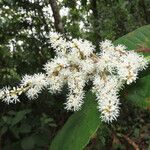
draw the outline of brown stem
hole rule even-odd
[[[113,136],[120,138],[122,138],[126,140],[128,144],[129,143],[134,149],[135,150],[140,150],[139,146],[131,139],[126,135],[125,135],[121,133],[117,133],[114,129],[112,125],[110,131],[112,132]],[[119,141],[120,141],[120,140],[119,139]]]
[[[148,48],[141,46],[143,47],[141,47],[134,51],[139,52],[148,52],[149,53],[150,52],[150,48]]]
[[[98,19],[99,21],[98,8],[97,4],[98,6],[98,1],[96,0],[92,0],[90,1],[91,3],[91,11],[92,9],[94,19],[92,23],[94,33],[95,39],[94,37],[95,41],[96,42],[94,42],[96,46],[97,49],[99,49],[99,41],[101,38],[98,31],[99,26]]]
[[[56,0],[49,0],[53,13],[54,19],[55,20],[54,24],[57,32],[59,32],[63,33],[64,31],[63,25],[62,22],[61,17],[59,13],[59,8],[57,4]]]
[[[134,149],[135,150],[140,150],[138,145],[131,139],[127,136],[122,134],[120,135],[130,144],[130,146],[131,144]]]

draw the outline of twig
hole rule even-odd
[[[123,137],[129,144],[133,146],[134,150],[140,150],[138,145],[131,139],[127,136],[122,134],[121,133],[121,137]]]
[[[139,146],[131,139],[126,135],[125,135],[121,133],[116,133],[116,132],[113,127],[114,126],[111,126],[111,130],[110,131],[112,132],[113,136],[123,138],[135,149],[133,150],[140,150]]]
[[[150,48],[147,48],[143,46],[134,51],[139,52],[150,52]]]

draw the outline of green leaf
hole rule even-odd
[[[9,129],[13,134],[15,138],[19,139],[19,132],[20,132],[18,127],[16,126],[13,126],[9,127]]]
[[[127,87],[127,89],[125,92],[125,98],[133,102],[133,104],[134,104],[141,107],[149,107],[150,105],[150,67],[143,73],[141,73],[143,77],[141,77],[135,82],[137,83],[130,85],[132,86]],[[119,44],[124,44],[127,48],[129,50],[135,50],[141,47],[150,48],[150,25],[146,25],[146,26],[141,27],[130,33],[120,38],[114,42],[116,45]],[[150,56],[150,53],[144,53],[145,57]]]
[[[12,123],[12,118],[8,116],[2,116],[2,121],[3,119],[4,123],[8,124],[8,125]]]
[[[141,47],[150,48],[150,25],[145,25],[147,26],[144,26],[135,30],[135,31],[129,33],[118,39],[114,42],[115,45],[120,44],[122,44],[126,46],[128,50],[135,50],[140,48]],[[146,55],[145,53],[144,55]],[[148,53],[147,55],[149,55]]]
[[[88,143],[97,130],[101,123],[100,120],[99,115],[100,115],[97,109],[97,104],[95,100],[95,96],[90,92],[88,92],[85,99],[85,103],[81,110],[75,113],[71,116],[63,127],[59,132],[52,142],[51,147],[50,145],[50,150],[82,150]]]
[[[20,128],[19,129],[20,133],[29,133],[31,130],[31,126],[28,124],[21,124]]]
[[[33,149],[35,144],[35,140],[34,137],[30,136],[31,137],[26,137],[22,140],[21,145],[22,149],[25,150],[29,150]]]
[[[26,115],[27,114],[31,112],[31,110],[27,109],[28,110],[24,110],[17,112],[13,120],[11,125],[13,126],[14,125],[20,122]]]
[[[129,99],[133,104],[142,108],[148,108],[150,105],[150,75],[148,75],[144,77],[139,79],[138,81],[137,79],[137,82],[131,85],[127,90],[125,94],[127,96],[125,97],[128,101]]]
[[[1,130],[0,129],[1,136],[7,132],[8,128],[9,127],[3,126]]]

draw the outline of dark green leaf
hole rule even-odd
[[[12,126],[16,124],[22,120],[25,116],[27,114],[31,112],[31,110],[26,109],[28,110],[23,110],[16,113],[15,117],[12,122]]]
[[[150,48],[150,25],[145,25],[147,26],[144,26],[135,30],[136,31],[131,32],[124,36],[118,39],[113,43],[115,44],[122,44],[126,46],[128,50],[135,50],[141,48],[141,47]]]
[[[35,144],[35,140],[34,137],[30,136],[31,137],[26,137],[22,140],[21,145],[22,149],[25,150],[29,150],[33,149]]]
[[[19,129],[20,131],[20,133],[29,133],[31,130],[31,126],[28,124],[22,124]]]
[[[50,150],[82,150],[88,143],[97,130],[101,123],[100,120],[99,115],[100,115],[97,109],[97,104],[95,100],[95,96],[90,92],[88,92],[85,99],[85,103],[81,110],[73,114],[68,120],[64,126],[59,132],[52,142],[51,147],[50,145]]]
[[[5,134],[6,131],[7,133],[8,127],[4,126],[3,126],[0,132],[1,136],[4,134]]]
[[[150,106],[150,75],[148,75],[144,77],[139,79],[136,83],[130,86],[127,90],[125,94],[126,95],[126,99],[132,101],[134,105],[139,106],[143,108],[146,108]]]

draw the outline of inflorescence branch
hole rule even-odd
[[[89,81],[92,81],[92,91],[96,96],[98,105],[98,109],[101,114],[100,116],[103,122],[109,122],[116,120],[119,115],[120,107],[119,97],[118,93],[125,83],[130,84],[136,80],[139,72],[147,67],[148,62],[143,56],[138,54],[134,51],[126,51],[126,46],[120,45],[114,46],[111,41],[107,40],[100,43],[100,52],[98,53],[95,52],[95,48],[92,43],[86,40],[79,39],[75,39],[68,41],[59,33],[51,32],[50,37],[50,42],[56,53],[56,56],[44,65],[45,74],[41,73],[35,74],[31,76],[27,75],[23,77],[19,86],[11,88],[9,87],[5,87],[0,90],[0,99],[7,103],[14,103],[19,102],[19,94],[25,93],[29,99],[33,99],[38,97],[38,95],[44,88],[48,88],[51,93],[56,93],[61,92],[63,86],[66,84],[68,85],[68,89],[67,100],[64,107],[68,110],[78,111],[81,107],[85,96],[85,92],[84,88]]]

